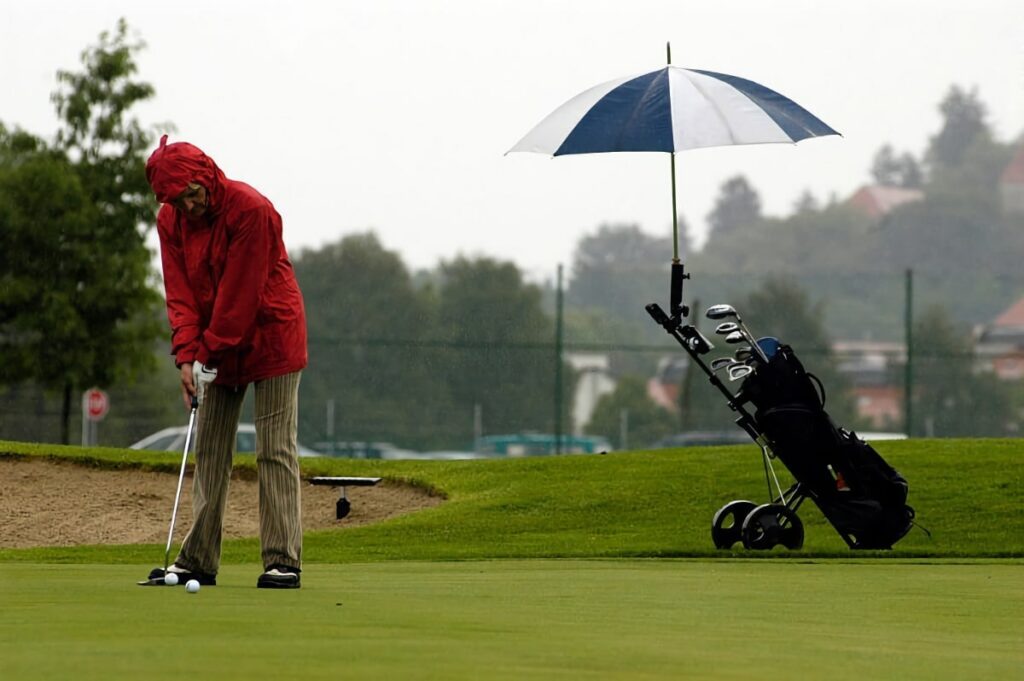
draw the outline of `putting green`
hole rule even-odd
[[[537,560],[529,561],[411,562],[306,565],[301,591],[255,590],[256,565],[226,565],[217,585],[190,596],[181,588],[135,586],[152,566],[0,564],[0,677],[7,681],[48,679],[257,678],[263,675],[304,679],[745,679],[781,674],[788,678],[871,679],[942,679],[1019,678],[1024,665],[1024,564],[1017,560],[988,562],[689,560]]]

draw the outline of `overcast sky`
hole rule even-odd
[[[586,88],[617,77],[654,70],[665,63],[665,42],[672,42],[673,64],[728,73],[760,82],[797,101],[844,135],[792,144],[686,151],[677,158],[680,211],[699,240],[706,230],[705,218],[723,181],[743,173],[760,193],[767,213],[785,216],[802,191],[843,198],[867,181],[872,156],[885,142],[919,155],[939,125],[938,103],[953,84],[977,88],[997,136],[1006,142],[1024,133],[1024,3],[1019,0],[859,0],[846,3],[786,0],[693,2],[689,0],[366,0],[265,2],[101,0],[86,2],[35,0],[2,5],[0,18],[0,120],[49,137],[57,125],[49,95],[58,69],[78,69],[80,52],[123,16],[149,47],[139,56],[140,77],[156,86],[157,97],[138,111],[143,123],[174,122],[173,140],[189,140],[209,153],[230,177],[245,180],[267,194],[284,217],[286,243],[292,252],[338,240],[346,234],[372,229],[413,268],[428,267],[461,253],[515,260],[534,280],[550,278],[559,262],[569,267],[576,242],[603,222],[630,222],[657,236],[671,233],[669,161],[665,154],[614,154],[551,158],[505,152],[554,108]]]

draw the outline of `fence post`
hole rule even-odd
[[[912,437],[913,411],[913,324],[913,268],[907,268],[905,274],[905,335],[906,357],[904,371],[904,415],[905,431],[908,437]]]
[[[555,383],[554,406],[555,454],[562,454],[562,397],[563,393],[562,380],[563,304],[562,280],[563,276],[563,267],[561,263],[557,266],[556,309],[555,354]]]

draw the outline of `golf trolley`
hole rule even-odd
[[[851,549],[889,549],[913,527],[914,510],[906,504],[908,488],[906,480],[882,459],[876,451],[853,432],[836,426],[824,409],[825,391],[819,380],[806,371],[790,347],[771,337],[755,339],[732,305],[712,305],[705,316],[719,322],[715,332],[728,344],[740,346],[734,356],[703,361],[715,346],[693,325],[682,323],[690,311],[682,302],[683,265],[675,261],[672,266],[671,317],[656,302],[646,306],[647,313],[684,347],[693,364],[701,369],[737,415],[735,422],[760,447],[770,502],[762,504],[739,499],[722,506],[713,517],[711,537],[717,549],[731,549],[738,541],[749,550],[768,550],[779,544],[793,550],[803,547],[804,529],[797,512],[805,499],[811,499]],[[797,482],[783,490],[772,464],[776,459],[783,463]],[[734,393],[722,382],[720,374],[741,385]]]

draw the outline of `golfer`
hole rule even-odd
[[[165,134],[146,164],[147,179],[161,205],[157,220],[168,316],[172,333],[171,352],[180,371],[182,390],[187,406],[197,396],[196,466],[193,493],[193,524],[170,571],[178,573],[180,584],[195,578],[203,585],[215,584],[221,555],[222,527],[236,435],[244,396],[249,383],[254,385],[261,552],[265,572],[257,579],[258,588],[298,588],[300,584],[302,534],[300,508],[300,482],[297,446],[297,410],[300,373],[307,363],[306,326],[303,299],[282,240],[282,220],[270,201],[246,183],[228,179],[214,161],[198,148],[186,142],[168,143]],[[164,571],[158,567],[149,577],[162,580]]]

